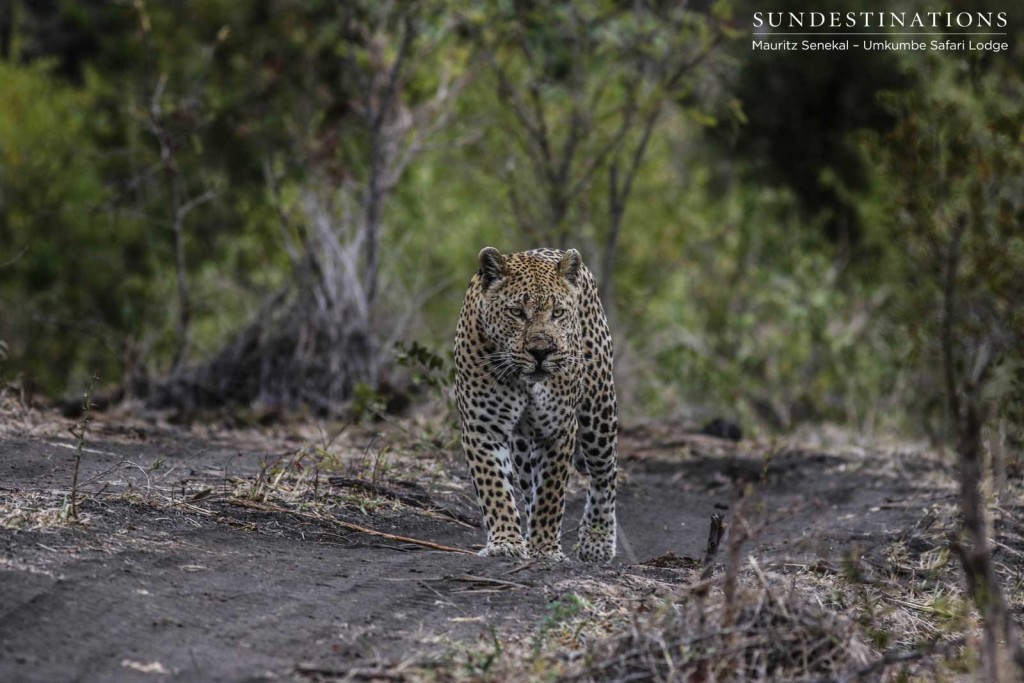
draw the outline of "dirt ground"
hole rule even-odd
[[[554,566],[496,560],[452,550],[476,550],[484,538],[464,465],[445,435],[421,437],[418,422],[346,429],[332,439],[313,424],[240,429],[178,428],[159,422],[100,415],[81,452],[79,521],[67,519],[77,440],[66,431],[72,421],[44,415],[0,430],[0,681],[262,681],[522,679],[557,677],[540,669],[557,660],[570,669],[581,651],[612,637],[640,613],[654,609],[676,590],[697,580],[713,513],[732,520],[742,494],[753,533],[742,551],[773,576],[837,591],[882,577],[883,594],[918,606],[916,621],[935,624],[943,595],[955,602],[951,613],[966,614],[955,566],[935,560],[956,502],[952,473],[939,457],[907,450],[821,443],[800,446],[800,440],[728,442],[666,424],[626,427],[621,438],[619,558],[607,567],[568,562]],[[574,481],[565,525],[567,550],[581,511],[582,481]],[[1001,567],[1020,578],[1020,546],[1006,540]],[[971,648],[971,624],[953,627],[954,659]],[[444,550],[353,530],[352,525],[448,547]],[[883,639],[865,648],[867,665],[887,647]],[[887,589],[903,575],[908,586],[902,592]],[[1020,595],[1010,597],[1020,614]]]

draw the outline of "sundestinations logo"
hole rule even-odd
[[[1005,12],[883,12],[879,11],[845,12],[762,12],[758,11],[753,14],[753,27],[758,28],[764,27],[777,28],[943,28],[949,29],[982,27],[987,28],[1007,28],[1008,20]]]
[[[752,27],[755,35],[751,45],[756,50],[802,51],[889,50],[978,51],[1001,52],[1009,49],[1006,29],[1009,23],[1006,12],[930,11],[868,11],[850,12],[828,11],[759,11],[752,14]]]

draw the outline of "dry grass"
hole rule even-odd
[[[839,567],[821,560],[791,560],[756,550],[732,555],[710,580],[701,581],[699,568],[675,570],[666,581],[647,580],[630,573],[564,581],[552,592],[550,613],[535,624],[483,636],[478,642],[451,644],[449,658],[425,669],[403,670],[407,680],[745,681],[974,681],[981,669],[978,657],[982,634],[980,617],[964,592],[962,571],[950,552],[948,533],[960,525],[953,472],[939,459],[924,473],[916,471],[923,463],[898,455],[883,465],[879,476],[926,477],[928,486],[951,495],[921,510],[919,519],[882,546],[863,550],[853,545]],[[1024,499],[1024,481],[1015,480],[998,497],[990,497],[989,513],[994,527],[995,556],[1011,610],[1020,617],[1024,611],[1024,523],[1019,521],[1019,500]],[[848,467],[869,466],[867,455],[842,448]],[[766,528],[753,518],[744,527],[754,531],[739,542],[757,548],[756,536]],[[765,508],[749,504],[739,514],[754,513]]]
[[[69,500],[65,494],[35,491],[25,491],[0,495],[0,528],[7,529],[42,530],[65,526],[69,517]],[[86,522],[87,518],[84,514],[79,521]]]
[[[871,653],[855,623],[845,615],[827,612],[796,586],[775,585],[756,571],[757,582],[744,586],[734,595],[735,604],[731,605],[722,591],[715,590],[705,597],[700,595],[700,585],[678,592],[664,609],[646,619],[633,619],[626,632],[594,649],[585,663],[569,676],[572,680],[629,680],[633,679],[722,681],[727,680],[789,680],[832,676],[867,664]]]
[[[43,436],[52,435],[54,420],[51,416],[29,406],[26,402],[25,398],[16,387],[0,384],[0,436],[5,438],[32,436]]]
[[[174,509],[208,518],[217,517],[216,509],[224,505],[260,506],[271,512],[300,516],[327,526],[347,524],[340,516],[414,513],[466,524],[462,519],[419,493],[401,488],[407,482],[445,482],[445,489],[464,496],[469,484],[447,475],[447,457],[429,457],[406,448],[391,450],[408,437],[409,426],[376,425],[391,432],[386,436],[375,430],[352,424],[327,426],[306,420],[270,426],[237,428],[213,423],[199,423],[189,428],[168,424],[165,415],[150,412],[137,414],[128,406],[98,415],[90,430],[106,442],[130,443],[192,436],[211,446],[228,445],[235,451],[264,452],[255,470],[227,457],[222,468],[210,467],[188,473],[190,458],[167,461],[137,462],[122,458],[111,466],[82,478],[78,502],[121,500],[154,508]],[[58,529],[72,523],[89,527],[91,514],[84,512],[76,520],[72,512],[70,490],[0,490],[0,528],[28,530]],[[9,388],[0,391],[0,438],[35,438],[70,452],[75,421],[29,407]],[[85,446],[85,453],[113,457],[117,454]],[[367,525],[348,530],[374,532]],[[70,475],[66,485],[75,488]]]
[[[756,533],[769,521],[754,518],[762,507],[751,506],[740,512],[750,516],[742,552],[732,553],[709,580],[701,580],[699,568],[666,569],[644,573],[635,568],[587,572],[543,588],[550,607],[536,622],[482,631],[478,641],[433,642],[444,646],[444,654],[432,660],[406,661],[377,673],[400,680],[490,680],[819,681],[972,680],[978,670],[979,617],[963,593],[961,568],[950,556],[947,533],[958,526],[954,471],[937,456],[927,463],[895,452],[882,462],[861,444],[841,443],[829,434],[830,445],[819,448],[842,456],[836,467],[870,472],[873,477],[908,480],[951,495],[920,511],[917,523],[902,530],[881,548],[850,548],[840,565],[760,551]],[[264,506],[271,514],[303,516],[330,525],[350,513],[444,515],[443,509],[417,504],[400,482],[432,482],[446,491],[440,500],[472,496],[468,483],[451,475],[447,451],[412,449],[417,424],[383,425],[384,437],[367,428],[338,426],[331,430],[307,423],[239,429],[198,426],[191,432],[202,440],[267,454],[256,471],[211,470],[189,478],[187,486],[172,482],[174,469],[124,461],[104,476],[87,478],[82,495],[127,496],[151,506],[174,508],[213,517],[218,505],[238,501]],[[1012,612],[1024,614],[1024,524],[1020,520],[1024,481],[1003,481],[998,495],[989,495],[996,561]],[[66,496],[59,491],[24,491],[0,495],[0,529],[48,529],[67,523]],[[67,423],[27,408],[8,394],[0,396],[0,436],[67,437]],[[108,414],[99,416],[94,429],[105,440],[132,440],[163,427]],[[895,501],[914,510],[915,501]],[[89,525],[88,505],[80,523]]]
[[[929,594],[910,589],[906,593],[890,588],[866,593],[863,587],[839,575],[825,576],[811,570],[794,574],[765,570],[752,560],[736,573],[737,587],[730,598],[723,589],[724,575],[701,581],[696,570],[677,572],[682,586],[630,575],[611,578],[566,580],[551,590],[549,612],[534,625],[501,633],[493,630],[474,643],[449,643],[449,654],[428,666],[403,667],[405,680],[721,681],[812,681],[959,680],[977,667],[972,645],[981,634],[978,622],[958,589],[938,589]]]

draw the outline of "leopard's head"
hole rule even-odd
[[[574,249],[566,250],[557,261],[526,253],[503,255],[496,249],[488,247],[479,252],[479,276],[483,290],[480,321],[481,332],[487,344],[487,363],[492,373],[501,380],[519,376],[529,382],[538,382],[555,375],[569,374],[581,365],[579,302],[579,281],[582,265],[580,254]]]

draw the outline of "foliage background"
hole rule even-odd
[[[697,3],[680,15],[670,4],[593,1],[551,8],[539,3],[416,3],[419,47],[402,85],[403,112],[429,102],[448,77],[458,88],[438,125],[388,195],[382,226],[381,294],[371,318],[380,373],[358,378],[357,387],[388,393],[408,382],[407,369],[394,362],[396,339],[446,355],[462,295],[483,245],[514,252],[546,241],[576,245],[601,279],[614,283],[613,316],[622,407],[627,416],[730,417],[769,429],[790,429],[803,422],[839,421],[866,431],[893,429],[936,436],[945,429],[939,342],[944,260],[959,220],[964,225],[957,360],[965,373],[981,353],[993,358],[989,410],[1011,427],[1021,422],[1020,285],[1024,279],[1023,16],[1010,3],[970,2],[970,11],[1007,11],[1009,52],[767,52],[750,50],[750,17],[759,2]],[[0,336],[8,348],[3,377],[50,398],[81,389],[96,370],[106,385],[151,398],[153,384],[215,357],[296,274],[287,240],[302,244],[313,231],[309,200],[361,182],[373,165],[361,75],[396,57],[405,16],[398,4],[211,0],[115,2],[7,2],[0,23]],[[591,110],[575,173],[613,137],[631,101],[658,113],[625,209],[613,261],[607,260],[611,154],[555,224],[544,180],[530,174],[531,148],[500,79],[504,76],[525,94],[537,92],[559,145],[570,136],[579,97],[600,91],[608,110]],[[709,55],[670,88],[658,81],[655,67],[702,45]],[[845,1],[830,9],[893,9],[889,3]],[[624,155],[642,142],[636,125],[624,137]],[[937,9],[909,0],[899,10]],[[800,0],[785,10],[816,9]]]

